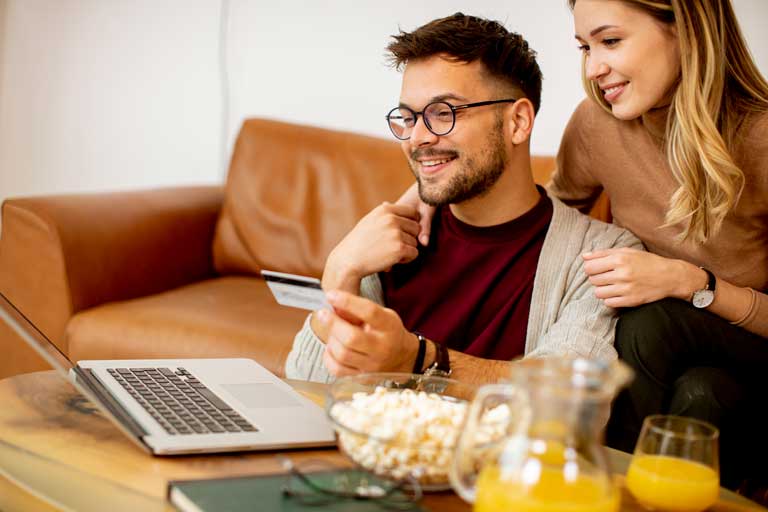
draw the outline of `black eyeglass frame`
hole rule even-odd
[[[410,129],[412,130],[418,122],[418,117],[421,116],[427,129],[436,136],[443,136],[448,134],[454,129],[456,122],[456,111],[477,107],[503,103],[513,103],[519,100],[515,98],[505,98],[507,99],[490,100],[460,105],[453,105],[445,101],[437,101],[427,104],[424,109],[418,112],[408,107],[402,106],[393,108],[385,117],[391,132],[399,140],[406,140],[410,139],[410,135],[404,138],[397,135],[392,126],[391,119],[403,119],[402,115],[393,115],[394,112],[398,111],[406,110],[413,114],[414,122]],[[449,129],[442,133],[436,132],[430,124],[428,118],[423,115],[432,105],[445,105],[452,111],[452,121]]]
[[[377,493],[365,494],[356,489],[352,491],[333,489],[315,483],[310,477],[292,463],[290,458],[280,455],[275,456],[288,473],[288,479],[281,489],[283,496],[297,499],[306,505],[323,505],[340,500],[376,501],[381,508],[392,510],[413,510],[423,496],[421,487],[415,479],[409,477],[401,481],[389,481],[385,487],[379,488]],[[308,492],[292,488],[290,477],[295,478],[305,486]],[[350,470],[354,472],[360,470],[332,467],[334,471]],[[326,464],[326,461],[315,460],[315,462]],[[304,462],[314,462],[310,459]]]

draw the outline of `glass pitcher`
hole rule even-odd
[[[567,358],[533,358],[516,364],[508,383],[485,386],[481,388],[470,406],[464,428],[457,443],[450,475],[452,486],[464,500],[475,504],[475,512],[507,511],[566,512],[615,512],[619,510],[619,491],[614,484],[606,454],[601,444],[613,397],[632,377],[632,371],[621,361],[609,363],[594,360]]]

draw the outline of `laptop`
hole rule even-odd
[[[0,292],[0,317],[30,346],[99,408],[103,414],[140,447],[151,454],[162,455],[245,451],[330,446],[335,444],[334,432],[322,408],[301,395],[262,366],[250,359],[171,359],[137,360],[83,360],[74,364]]]

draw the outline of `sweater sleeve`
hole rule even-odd
[[[285,374],[287,378],[305,380],[314,382],[329,383],[336,379],[327,370],[323,362],[323,356],[325,348],[325,344],[313,331],[310,323],[311,313],[305,321],[302,328],[295,336],[292,348],[286,360],[285,367]],[[379,304],[383,304],[383,290],[377,274],[365,277],[361,282],[360,289],[360,295]]]
[[[559,245],[558,258],[542,255],[537,273],[542,273],[540,285],[546,290],[545,300],[551,304],[538,304],[541,309],[557,308],[546,314],[532,314],[531,319],[542,319],[543,326],[540,335],[525,357],[562,356],[566,355],[589,358],[596,358],[608,361],[616,359],[617,355],[613,346],[617,316],[615,309],[605,306],[603,301],[595,297],[593,287],[583,269],[583,260],[580,256],[583,252],[608,248],[628,247],[643,250],[642,243],[629,231],[584,217],[570,209],[561,219],[564,225],[573,227],[569,236],[560,232],[553,242]],[[547,267],[554,264],[562,267],[563,257],[571,264],[563,270]],[[562,272],[567,273],[563,279]]]
[[[562,137],[556,160],[556,167],[547,186],[551,194],[569,206],[576,208],[584,213],[588,212],[599,196],[602,190],[600,182],[594,178],[591,172],[590,149],[587,135],[591,133],[591,119],[593,115],[591,109],[598,108],[591,100],[585,99],[575,110],[566,127]]]

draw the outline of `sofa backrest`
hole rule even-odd
[[[260,119],[251,119],[244,122],[235,146],[227,180],[222,212],[217,225],[213,246],[214,264],[218,274],[251,274],[267,269],[320,277],[327,255],[360,218],[383,201],[395,201],[414,180],[397,141],[319,128]],[[534,176],[540,184],[546,181],[554,165],[553,157],[536,157],[534,161]]]

